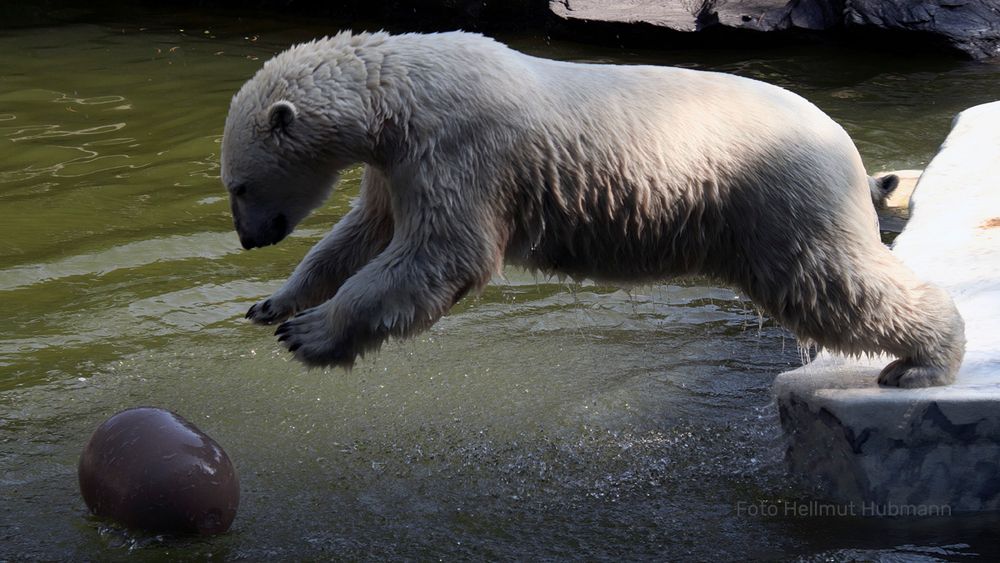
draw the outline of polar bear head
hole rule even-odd
[[[242,245],[248,249],[277,243],[290,233],[295,226],[326,199],[342,168],[365,159],[368,134],[366,108],[370,106],[363,80],[364,65],[343,35],[295,46],[270,60],[233,97],[225,125],[221,153],[221,178],[229,194],[234,223]]]

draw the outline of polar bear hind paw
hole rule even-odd
[[[887,365],[881,372],[878,378],[878,384],[887,387],[910,388],[918,388],[947,385],[954,381],[954,371],[939,366],[917,365],[908,360],[898,359]]]

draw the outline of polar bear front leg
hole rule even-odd
[[[407,337],[425,329],[435,322],[469,291],[486,285],[500,257],[484,255],[485,246],[466,240],[457,241],[451,236],[439,234],[433,235],[416,234],[407,236],[396,236],[386,250],[347,281],[333,298],[321,305],[305,311],[280,325],[275,334],[297,359],[310,366],[351,366],[359,356],[376,349],[390,336]]]
[[[258,324],[271,324],[282,321],[298,312],[320,304],[332,297],[346,280],[376,256],[388,245],[393,233],[393,224],[386,191],[381,174],[374,170],[366,170],[362,183],[361,195],[352,210],[337,223],[331,232],[312,248],[281,288],[268,298],[253,305],[246,314],[246,318]]]

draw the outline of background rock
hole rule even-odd
[[[922,43],[924,47],[940,45],[959,51],[972,58],[985,59],[1000,56],[1000,4],[994,0],[654,0],[627,0],[619,2],[605,2],[601,0],[556,0],[549,2],[549,11],[562,20],[570,22],[597,22],[621,24],[644,24],[669,31],[686,32],[714,30],[742,30],[762,32],[822,32],[859,35],[861,41],[872,41],[871,34],[892,33],[882,43],[882,47],[892,43]]]
[[[232,9],[247,13],[277,13],[353,22],[360,28],[382,27],[397,31],[439,31],[459,29],[489,33],[530,28],[542,33],[564,35],[583,42],[640,43],[656,47],[715,46],[725,44],[742,47],[832,37],[869,49],[930,50],[946,48],[976,59],[1000,58],[1000,0],[527,0],[387,0],[375,3],[369,0],[175,0],[169,3],[173,9]],[[117,15],[144,4],[161,8],[164,3],[145,0],[128,3],[100,0],[83,3],[64,0],[41,0],[4,5],[4,17],[23,26],[44,26],[54,21],[66,23],[100,12]]]

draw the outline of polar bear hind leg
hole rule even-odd
[[[852,355],[887,353],[898,358],[882,370],[878,380],[880,385],[909,388],[945,385],[953,382],[964,355],[964,323],[950,296],[938,287],[921,281],[879,241],[845,241],[842,251],[835,254],[813,253],[799,271],[805,276],[783,286],[771,279],[774,286],[761,295],[760,286],[749,289],[758,295],[752,297],[801,339],[832,351]],[[773,299],[776,292],[786,296],[783,304]]]

